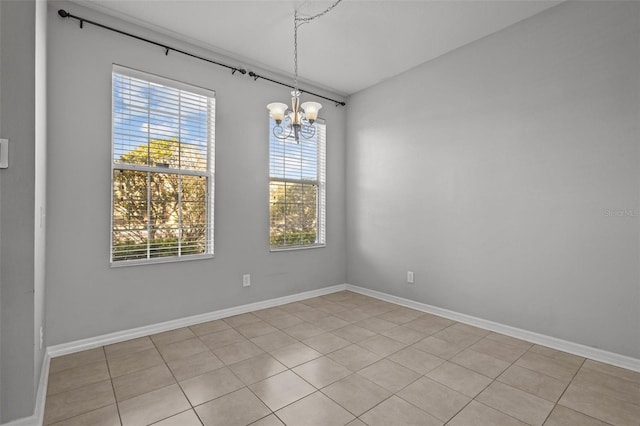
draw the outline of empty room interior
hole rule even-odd
[[[640,1],[457,0],[285,0],[263,1],[168,0],[0,0],[0,425],[104,426],[356,425],[545,426],[640,426]]]

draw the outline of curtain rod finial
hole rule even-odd
[[[69,17],[70,14],[65,10],[63,9],[59,9],[58,11],[58,15],[63,18]]]

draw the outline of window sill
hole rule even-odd
[[[212,254],[199,254],[197,255],[187,255],[176,257],[162,257],[147,259],[132,260],[112,261],[110,263],[110,268],[116,268],[132,266],[145,265],[156,264],[169,263],[182,262],[196,260],[211,259],[215,256]]]
[[[291,251],[304,250],[311,249],[322,248],[326,247],[326,244],[315,244],[311,245],[296,246],[282,247],[270,247],[270,252],[282,252]]]

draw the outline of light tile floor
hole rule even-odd
[[[51,359],[45,425],[131,426],[136,425],[180,426],[245,425],[267,426],[278,425],[449,425],[453,426],[546,425],[553,426],[640,425],[640,373],[597,362],[357,294],[345,291],[55,358]]]

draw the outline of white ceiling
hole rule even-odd
[[[537,0],[384,0],[345,0],[328,14],[299,28],[299,71],[300,79],[343,95],[352,94],[437,57],[509,26],[555,5],[561,1]],[[257,67],[287,75],[293,75],[293,10],[297,7],[301,15],[313,15],[329,7],[333,2],[322,0],[266,0],[256,1],[234,0],[76,0],[76,2],[99,10],[207,47],[236,61],[233,65],[242,65],[249,69]]]

